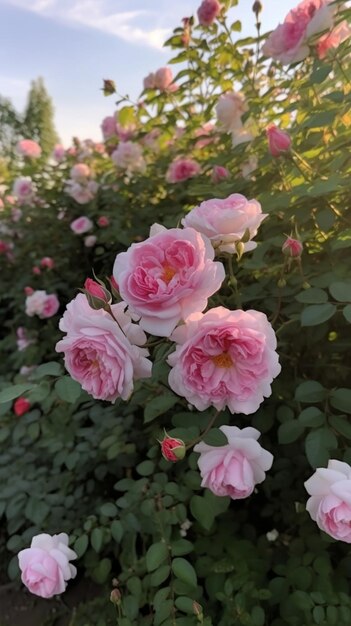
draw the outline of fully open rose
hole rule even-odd
[[[211,446],[201,442],[194,447],[194,451],[200,453],[198,464],[202,478],[202,487],[209,488],[216,496],[228,496],[234,499],[242,499],[251,495],[256,484],[263,482],[265,478],[265,472],[271,468],[273,460],[272,454],[263,448],[257,441],[261,433],[257,429],[249,427],[241,429],[234,426],[221,426],[220,429],[228,439],[228,444],[223,446]]]
[[[244,311],[239,310],[231,311],[223,307],[217,307],[204,314],[198,313],[191,315],[184,324],[173,332],[172,339],[179,344],[176,349],[167,359],[172,368],[169,377],[169,385],[175,392],[184,397],[200,411],[212,406],[220,410],[226,407],[233,413],[251,414],[257,410],[264,398],[271,396],[271,383],[280,371],[276,346],[275,334],[265,315],[254,310]]]
[[[225,275],[223,265],[213,261],[214,253],[210,240],[191,228],[166,230],[163,226],[154,225],[151,230],[151,235],[146,241],[133,245],[125,252],[118,254],[115,261],[113,275],[118,284],[121,296],[130,307],[133,313],[141,317],[140,324],[143,329],[157,336],[169,336],[179,321],[186,319],[192,312],[204,310],[207,305],[208,298],[220,288]]]
[[[56,350],[64,353],[65,366],[72,378],[80,383],[83,389],[95,398],[113,402],[119,397],[126,401],[132,393],[134,380],[149,377],[151,373],[151,362],[147,359],[148,351],[140,347],[146,340],[145,334],[136,324],[132,324],[130,317],[124,313],[125,303],[119,303],[110,307],[116,322],[109,313],[101,309],[93,310],[89,305],[85,295],[80,294],[67,305],[67,309],[60,321],[60,329],[68,335],[56,344]]]

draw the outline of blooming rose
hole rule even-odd
[[[282,252],[287,256],[289,256],[295,258],[300,257],[303,250],[303,245],[301,241],[290,237],[287,237],[287,238],[283,244],[282,248]]]
[[[216,307],[204,314],[198,312],[191,315],[186,319],[185,324],[175,330],[171,337],[178,345],[173,353],[168,358],[168,362],[172,368],[169,374],[169,384],[173,391],[184,397],[200,411],[212,406],[221,411],[227,406],[232,413],[252,414],[256,411],[265,397],[269,397],[271,393],[271,383],[281,370],[276,351],[276,339],[274,331],[264,314],[253,310],[245,311],[239,310],[231,311],[223,307]]]
[[[203,0],[203,1],[199,8],[197,12],[199,23],[203,26],[211,26],[216,18],[221,12],[222,6],[217,0]]]
[[[85,216],[81,216],[73,221],[70,225],[71,230],[76,234],[83,234],[87,232],[93,228],[93,223],[89,218]]]
[[[213,183],[219,183],[223,180],[227,179],[230,175],[230,173],[228,169],[222,166],[216,165],[213,168],[211,179]]]
[[[126,401],[132,393],[134,380],[150,377],[152,364],[147,358],[149,352],[141,347],[146,341],[146,336],[139,326],[131,322],[131,318],[124,311],[126,305],[122,302],[111,306],[114,318],[108,313],[102,309],[95,310],[90,307],[85,295],[79,293],[67,306],[66,311],[60,321],[59,328],[68,335],[56,344],[56,352],[64,352],[65,366],[72,378],[80,383],[83,389],[95,398],[114,402],[119,397]]]
[[[27,315],[31,317],[35,315],[42,319],[49,318],[56,314],[60,306],[58,298],[55,294],[47,294],[45,290],[38,290],[27,296],[25,304],[25,310]]]
[[[114,116],[109,116],[104,118],[101,124],[101,128],[104,139],[106,140],[112,137],[117,135],[116,120]]]
[[[336,48],[351,35],[351,27],[345,20],[339,24],[330,32],[320,38],[316,46],[317,54],[319,59],[323,59],[327,54],[330,49],[334,49]]]
[[[13,187],[13,193],[18,199],[21,204],[32,201],[34,197],[34,186],[31,177],[20,177],[15,180]]]
[[[120,142],[116,149],[112,154],[111,157],[117,167],[125,169],[127,173],[140,172],[145,172],[146,166],[141,146],[136,143],[129,141],[125,142]]]
[[[167,67],[163,67],[158,69],[154,75],[154,80],[155,88],[161,91],[172,91],[176,90],[176,86],[173,82],[173,74],[171,69]]]
[[[86,178],[88,178],[89,177],[91,173],[90,169],[88,165],[84,163],[78,163],[71,168],[70,175],[72,179],[76,182],[84,182]]]
[[[288,133],[280,129],[274,124],[271,124],[267,127],[266,132],[268,140],[268,145],[270,154],[275,157],[278,157],[282,154],[290,150],[291,145],[292,141]]]
[[[286,17],[283,24],[279,24],[277,28],[270,34],[262,48],[263,55],[279,61],[283,64],[288,64],[300,61],[307,57],[309,53],[308,39],[323,31],[332,27],[333,23],[334,8],[330,4],[330,0],[303,0],[298,6],[290,11]]]
[[[33,537],[30,548],[25,549],[19,552],[18,556],[20,569],[22,573],[21,577],[22,581],[31,593],[44,598],[50,598],[65,591],[68,581],[76,576],[77,570],[69,561],[77,558],[76,553],[68,547],[68,535],[65,533],[51,536],[45,533]]]
[[[214,252],[209,240],[191,228],[180,229],[176,228],[168,230],[161,226],[155,224],[151,230],[151,235],[146,241],[132,245],[127,251],[117,255],[114,266],[113,274],[118,284],[121,297],[130,307],[132,311],[141,317],[140,325],[147,331],[157,336],[169,336],[179,321],[185,319],[193,312],[203,310],[207,305],[208,298],[219,289],[225,275],[223,265],[213,261]]]
[[[27,139],[23,139],[17,143],[16,149],[18,154],[25,157],[33,158],[37,158],[41,156],[42,150],[38,143],[32,140]]]
[[[220,430],[227,436],[228,444],[219,447],[211,446],[201,442],[194,447],[194,451],[200,453],[198,464],[202,478],[202,487],[208,488],[217,496],[228,496],[234,499],[242,499],[251,495],[256,484],[262,483],[265,479],[265,472],[271,468],[273,460],[272,454],[260,446],[257,440],[261,434],[257,429],[249,427],[241,429],[235,426],[221,426]]]
[[[55,265],[55,264],[54,260],[50,257],[43,257],[40,262],[41,267],[43,267],[49,269],[53,269]]]
[[[235,245],[244,237],[245,232],[248,232],[250,240],[244,243],[244,252],[250,251],[256,248],[257,244],[251,240],[257,233],[258,228],[267,215],[262,213],[261,206],[257,200],[247,200],[242,194],[233,194],[224,199],[213,199],[202,202],[200,205],[191,210],[181,222],[184,226],[191,227],[205,235],[210,239],[214,247],[223,252],[235,253],[236,249]]]
[[[167,182],[172,183],[182,182],[183,181],[198,175],[201,170],[200,166],[195,160],[188,158],[176,158],[170,165],[166,174],[166,178]]]
[[[246,102],[245,104],[244,96],[240,93],[232,91],[221,95],[217,103],[216,108],[217,119],[225,132],[228,132],[241,131],[242,127],[242,122],[241,117],[248,109]]]
[[[62,161],[65,155],[65,151],[66,153],[64,146],[60,144],[56,144],[54,147],[52,155],[53,158],[58,162]]]
[[[312,518],[317,524],[319,528],[335,539],[343,541],[347,543],[351,543],[351,467],[347,463],[336,460],[329,460],[327,468],[317,468],[314,474],[305,483],[305,488],[311,497],[307,500],[306,508]]]
[[[96,183],[93,181],[91,181],[87,184],[83,185],[79,183],[76,183],[72,181],[68,181],[66,185],[65,190],[77,203],[82,204],[86,204],[92,201],[96,192],[89,187],[92,182],[95,187]]]

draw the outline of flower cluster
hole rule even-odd
[[[86,204],[92,201],[96,195],[98,190],[98,184],[92,178],[92,173],[90,167],[84,163],[78,163],[71,168],[70,179],[66,181],[65,189],[66,193],[74,199],[78,204]]]

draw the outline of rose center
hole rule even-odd
[[[164,271],[163,272],[162,278],[167,284],[170,282],[177,272],[174,268],[168,265],[164,265],[163,268]]]
[[[230,368],[233,364],[231,357],[227,352],[224,352],[220,354],[212,357],[211,358],[211,359],[215,364],[217,367],[226,368]]]

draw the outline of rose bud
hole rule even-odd
[[[43,257],[40,262],[41,267],[49,269],[53,269],[54,265],[55,265],[54,260],[50,257]]]
[[[301,241],[290,237],[287,237],[286,241],[283,243],[282,250],[283,254],[289,257],[294,258],[300,258],[301,254],[303,250],[303,245]]]
[[[176,462],[183,459],[187,450],[183,441],[169,436],[165,432],[165,438],[160,442],[162,456],[168,461],[172,462]]]
[[[282,154],[289,151],[291,146],[291,139],[288,133],[280,129],[273,124],[272,124],[267,127],[266,132],[268,140],[268,146],[270,154],[275,157],[278,157]]]
[[[25,286],[27,287],[24,287],[24,292],[26,296],[29,296],[33,294],[34,292],[33,288],[29,286]]]
[[[224,166],[215,165],[213,168],[211,179],[213,183],[218,183],[222,180],[223,180],[227,179],[230,175],[230,173],[227,168],[223,167]]]
[[[103,87],[102,89],[104,96],[114,95],[112,94],[116,93],[116,86],[114,81],[109,79],[104,79],[103,82]]]
[[[97,221],[99,227],[105,227],[109,226],[109,218],[105,216],[100,216]]]
[[[114,605],[119,606],[121,602],[121,593],[119,589],[118,588],[114,588],[111,592],[110,596],[110,600]]]
[[[33,274],[38,275],[42,274],[41,273],[41,271],[39,267],[37,266],[33,266],[32,270]]]
[[[108,308],[108,306],[111,302],[111,295],[109,291],[102,285],[92,279],[87,278],[84,284],[84,292],[88,300],[90,306],[95,310]]]
[[[23,397],[19,397],[14,403],[13,408],[15,415],[19,417],[28,412],[30,408],[31,404],[30,404],[29,400]]]

